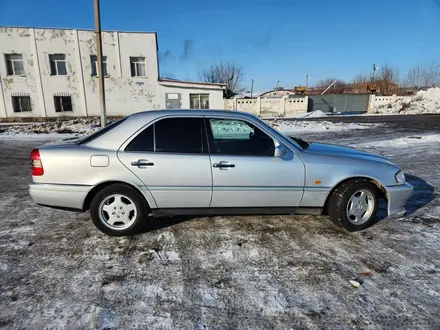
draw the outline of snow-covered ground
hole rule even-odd
[[[431,88],[425,91],[420,91],[408,101],[397,97],[396,101],[383,105],[376,107],[375,111],[372,111],[371,114],[440,114],[440,88]]]
[[[284,120],[274,120],[276,121],[270,122],[271,126],[284,133],[291,134],[299,133],[322,132],[332,132],[353,130],[362,129],[367,129],[380,126],[382,124],[374,123],[342,123],[326,121],[306,121]]]
[[[27,189],[30,179],[29,153],[38,143],[32,141],[0,140],[0,163],[0,208],[2,212],[0,235],[0,328],[11,329],[320,329],[440,329],[440,291],[440,172],[440,128],[433,127],[415,133],[374,127],[370,129],[304,133],[303,139],[347,145],[384,155],[403,168],[415,190],[406,207],[406,214],[382,220],[363,232],[349,233],[333,225],[327,217],[307,216],[245,216],[150,219],[142,235],[120,238],[106,237],[94,228],[88,213],[80,214],[40,207],[30,201]],[[361,284],[357,289],[349,282],[355,279]]]

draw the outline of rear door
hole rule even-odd
[[[297,207],[302,199],[305,177],[304,163],[290,150],[281,158],[274,157],[276,141],[261,129],[246,120],[206,117],[206,124],[211,154],[213,182],[213,193],[211,207]]]
[[[207,148],[206,136],[204,130],[203,119],[198,117],[164,117],[151,124],[136,136],[125,144],[118,153],[118,157],[126,167],[142,180],[153,196],[159,208],[192,208],[209,207],[212,191],[212,181],[210,160]]]

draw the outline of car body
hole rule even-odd
[[[383,157],[347,147],[317,143],[311,143],[284,135],[254,115],[235,111],[209,110],[156,110],[136,113],[128,116],[87,137],[70,139],[44,144],[33,151],[33,180],[28,189],[34,202],[40,205],[79,211],[88,211],[96,194],[109,185],[121,184],[139,194],[148,207],[148,212],[156,216],[166,215],[195,214],[309,213],[320,214],[326,211],[330,198],[341,185],[356,180],[373,184],[377,189],[377,196],[387,199],[389,215],[403,211],[405,203],[412,193],[413,187],[405,182],[405,176],[399,167]],[[360,207],[369,203],[358,200]],[[116,233],[115,228],[110,229],[109,235]],[[370,185],[370,191],[375,198],[376,194]]]

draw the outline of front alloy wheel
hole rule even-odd
[[[364,229],[368,227],[374,222],[378,205],[378,187],[373,183],[364,179],[355,179],[345,182],[335,189],[330,197],[328,204],[328,211],[330,218],[336,225],[341,226],[350,231],[355,231]]]

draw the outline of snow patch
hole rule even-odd
[[[381,124],[373,123],[375,124],[363,123],[337,123],[326,121],[296,121],[278,120],[270,123],[272,127],[284,133],[315,132],[329,132],[349,130],[358,129],[367,129],[375,127],[381,126]]]
[[[26,140],[30,139],[35,140],[50,140],[88,135],[100,129],[100,121],[92,118],[77,118],[72,120],[36,123],[24,125],[20,124],[6,127],[0,127],[0,139],[19,139]],[[110,120],[108,124],[113,123]]]
[[[377,106],[375,110],[371,113],[388,114],[440,114],[440,88],[429,88],[428,90],[420,91],[414,96],[409,100],[398,97],[396,100],[391,102],[387,104]]]
[[[413,135],[405,137],[388,140],[379,141],[356,144],[356,147],[373,148],[386,148],[403,147],[407,147],[412,144],[435,143],[440,143],[440,134],[434,134],[432,135]]]
[[[316,111],[309,112],[305,114],[301,115],[297,116],[299,117],[304,118],[316,118],[327,117],[328,115],[320,110],[316,110]]]

